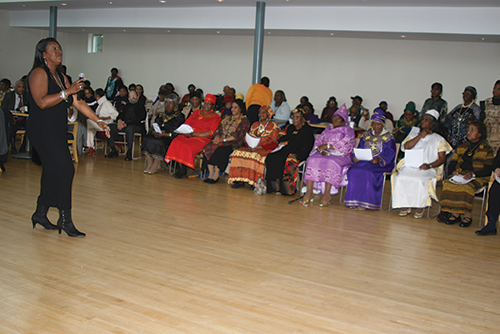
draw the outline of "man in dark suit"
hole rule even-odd
[[[26,128],[26,117],[16,117],[12,115],[11,111],[20,111],[26,108],[27,103],[27,99],[25,95],[25,85],[22,80],[18,80],[15,84],[15,88],[14,91],[7,92],[1,104],[1,107],[4,113],[5,117],[5,124],[6,130],[7,140],[11,145],[11,154],[17,153],[15,146],[15,141],[16,133],[19,128]],[[25,141],[22,144],[21,151],[25,146]]]
[[[109,158],[113,158],[119,155],[115,147],[115,141],[114,136],[119,132],[126,132],[126,137],[128,149],[125,159],[127,161],[132,161],[132,147],[134,140],[134,133],[138,133],[145,134],[145,130],[144,121],[146,117],[146,112],[144,104],[138,103],[138,96],[136,92],[132,90],[129,94],[129,102],[125,105],[123,110],[119,115],[117,119],[117,123],[113,123],[109,124],[110,132],[110,137],[107,141],[111,149],[110,153],[104,157]]]

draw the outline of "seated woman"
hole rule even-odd
[[[423,150],[423,162],[418,168],[409,166],[405,166],[405,158],[398,163],[398,174],[393,176],[391,180],[392,186],[392,208],[401,208],[399,216],[406,216],[411,212],[411,208],[417,208],[414,218],[418,219],[423,217],[424,208],[431,205],[431,197],[438,200],[435,192],[437,180],[441,178],[443,171],[443,165],[447,155],[452,149],[448,143],[441,135],[437,133],[439,129],[439,113],[433,109],[427,111],[423,117],[419,128],[414,128],[402,143],[401,148],[403,151],[412,150]]]
[[[379,108],[375,109],[371,118],[372,122],[371,128],[363,134],[357,148],[371,149],[373,159],[369,161],[360,161],[354,155],[353,160],[353,165],[347,173],[348,183],[345,198],[345,206],[359,210],[379,210],[381,206],[382,193],[385,180],[383,173],[393,171],[396,149],[394,137],[384,127],[386,119],[384,111]]]
[[[184,115],[186,119],[190,117],[193,112],[198,110],[202,108],[201,101],[202,103],[202,94],[199,90],[195,90],[197,91],[194,91],[189,94],[190,98],[190,103],[183,108],[182,112]]]
[[[252,136],[261,139],[257,147],[253,148],[246,146],[234,151],[232,156],[228,182],[234,188],[243,187],[247,182],[250,186],[250,189],[253,190],[259,178],[263,178],[265,170],[265,160],[267,155],[278,146],[277,141],[279,134],[279,128],[276,123],[270,120],[273,114],[272,109],[268,106],[261,106],[258,113],[259,121],[252,124],[248,133]]]
[[[488,222],[482,229],[475,232],[478,235],[482,236],[493,235],[497,234],[496,222],[500,214],[500,205],[497,204],[500,203],[500,153],[500,149],[499,149],[493,161],[492,167],[494,171],[495,175],[494,176],[496,180],[492,184],[489,190],[488,199],[488,209],[486,213],[487,218]]]
[[[177,136],[172,142],[169,147],[164,160],[168,163],[173,160],[179,163],[179,169],[174,175],[176,179],[187,177],[187,167],[194,168],[194,161],[195,157],[210,141],[221,120],[220,116],[214,111],[216,97],[211,94],[207,94],[201,110],[195,110],[184,123],[193,127],[193,132]]]
[[[328,101],[327,100],[326,106],[323,110],[321,116],[321,122],[326,122],[331,123],[333,115],[338,109],[336,98],[333,96],[331,96]]]
[[[141,148],[146,160],[146,166],[143,172],[150,175],[157,173],[160,162],[164,159],[168,148],[175,136],[174,132],[185,120],[184,115],[178,110],[177,105],[178,96],[171,94],[167,96],[159,95],[164,97],[164,110],[157,115],[152,126],[149,131],[148,135],[143,138]],[[153,125],[157,123],[157,127]],[[157,132],[158,129],[162,132]]]
[[[418,112],[417,112],[414,104],[408,103],[405,107],[402,119],[401,117],[397,122],[394,131],[394,136],[397,143],[401,143],[406,137],[410,132],[413,127],[418,125],[419,122],[418,117]]]
[[[146,105],[147,101],[147,97],[144,94],[144,88],[141,84],[137,84],[136,87],[136,91],[139,97],[138,100],[138,102],[144,104],[142,105]]]
[[[219,177],[219,173],[225,171],[227,166],[230,154],[235,150],[243,146],[245,142],[245,136],[250,127],[249,119],[244,114],[246,110],[244,102],[239,99],[232,102],[231,111],[231,115],[226,116],[221,122],[217,130],[215,131],[213,140],[204,147],[204,154],[209,172],[209,176],[203,182],[211,184],[218,182]]]
[[[287,194],[291,195],[295,193],[296,185],[296,171],[299,162],[306,159],[314,144],[314,136],[312,127],[305,122],[305,110],[298,108],[292,111],[293,124],[289,125],[286,129],[286,134],[278,139],[279,144],[284,146],[280,150],[269,154],[266,159],[266,167],[267,193],[276,192],[276,194]],[[285,171],[287,175],[287,181],[286,190],[283,181]],[[272,185],[276,181],[276,188]]]
[[[327,127],[321,134],[316,137],[313,149],[306,161],[306,170],[304,178],[307,186],[307,190],[303,200],[300,203],[307,208],[313,200],[313,188],[320,190],[323,194],[319,205],[321,207],[325,207],[329,205],[331,196],[337,194],[342,180],[351,164],[351,155],[355,142],[355,134],[353,129],[349,127],[348,121],[348,113],[344,103],[334,114],[332,118],[332,125]]]
[[[468,142],[459,145],[453,155],[448,169],[452,176],[461,175],[466,180],[474,179],[468,183],[462,184],[453,183],[449,180],[443,181],[443,190],[441,196],[441,212],[438,216],[437,220],[448,225],[459,223],[461,227],[468,227],[472,222],[471,211],[472,213],[472,205],[476,191],[488,184],[491,174],[493,158],[494,158],[493,151],[487,140],[486,126],[482,122],[474,121],[470,123],[467,135]],[[459,215],[464,214],[463,220]]]
[[[270,106],[273,111],[275,115],[275,120],[282,121],[288,121],[290,118],[290,107],[287,102],[287,100],[285,94],[282,90],[277,90],[274,95],[274,100],[272,101]]]

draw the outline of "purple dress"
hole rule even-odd
[[[382,192],[384,179],[382,174],[393,170],[396,151],[395,141],[393,136],[386,131],[378,136],[374,135],[371,129],[364,134],[359,143],[358,148],[371,148],[373,157],[380,157],[383,161],[378,164],[373,164],[369,161],[360,161],[354,164],[349,170],[347,174],[348,182],[345,199],[345,206],[350,207],[360,207],[372,210],[379,210],[381,205]]]
[[[307,159],[304,181],[314,181],[314,189],[319,189],[323,194],[325,189],[325,182],[332,184],[331,193],[333,195],[337,194],[343,180],[348,169],[351,165],[351,155],[355,142],[355,134],[352,128],[347,125],[335,128],[330,124],[321,134],[316,137],[313,149]],[[331,155],[324,156],[316,150],[319,145],[329,144],[334,147],[328,150]]]

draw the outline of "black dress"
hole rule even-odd
[[[38,204],[48,207],[55,207],[61,210],[70,210],[72,201],[71,197],[72,193],[72,183],[75,170],[68,147],[67,138],[67,109],[73,102],[71,95],[67,101],[62,101],[56,105],[46,109],[40,109],[34,101],[28,83],[28,97],[30,108],[30,115],[27,122],[27,134],[33,146],[39,154],[42,164],[42,169],[40,193],[38,200]],[[47,69],[45,69],[48,79],[48,95],[59,93],[62,89],[58,86]],[[61,82],[65,81],[61,76]]]
[[[299,162],[306,159],[313,148],[314,140],[313,128],[308,123],[304,123],[303,127],[298,131],[293,124],[287,127],[286,135],[279,138],[277,142],[284,142],[288,141],[287,145],[277,152],[271,153],[266,157],[266,179],[270,181],[279,180],[281,181],[283,177],[283,173],[287,157],[291,154],[295,154]]]

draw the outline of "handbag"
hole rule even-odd
[[[263,195],[267,193],[267,188],[266,183],[264,179],[259,177],[259,178],[256,185],[255,186],[254,193],[257,195]]]

